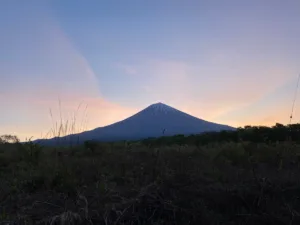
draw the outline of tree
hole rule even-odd
[[[12,144],[16,143],[19,143],[20,141],[18,137],[14,135],[4,135],[0,136],[0,143],[4,144],[9,143],[14,143]]]

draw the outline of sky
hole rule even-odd
[[[300,67],[300,0],[184,0],[153,0],[149,1],[133,0],[122,1],[112,0],[91,0],[85,1],[63,0],[0,0],[0,134],[10,134],[17,135],[23,140],[30,137],[41,138],[53,133],[57,124],[73,124],[72,131],[78,132],[110,124],[128,117],[153,103],[162,102],[202,119],[234,126],[255,125],[273,125],[277,122],[287,124],[291,113]],[[296,97],[293,122],[298,122],[300,118],[300,96]]]

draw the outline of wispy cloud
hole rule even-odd
[[[295,91],[296,91],[296,79],[292,79],[280,86],[275,88],[271,91],[267,93],[256,101],[250,102],[244,106],[235,109],[224,113],[218,116],[217,120],[222,120],[239,126],[247,124],[264,125],[272,125],[277,122],[284,123],[284,124],[288,123]],[[296,114],[299,110],[300,105],[298,104],[299,100],[299,94],[298,96],[298,100],[296,99],[294,111],[294,119],[300,118],[300,116]]]
[[[0,120],[0,133],[18,131],[23,134],[38,133],[52,125],[49,121],[49,108],[58,113],[58,101],[61,100],[64,118],[68,118],[83,100],[88,106],[90,128],[105,125],[119,120],[154,102],[161,101],[203,119],[234,125],[271,123],[276,120],[285,122],[285,115],[290,109],[294,79],[299,73],[300,48],[297,44],[300,32],[297,19],[296,7],[291,11],[287,10],[290,6],[283,3],[265,11],[266,3],[250,5],[238,4],[239,11],[227,4],[217,5],[203,4],[204,13],[199,20],[198,8],[187,6],[195,9],[192,17],[186,16],[178,20],[169,19],[178,15],[182,6],[175,4],[168,20],[163,11],[157,13],[157,20],[135,14],[130,17],[133,7],[129,4],[122,22],[114,20],[108,12],[105,21],[80,10],[81,4],[69,11],[68,4],[61,4],[57,11],[64,26],[68,28],[66,33],[48,9],[45,1],[25,1],[21,3],[12,1],[0,1],[0,27],[1,31],[0,50],[0,103],[3,116]],[[280,17],[277,10],[285,7],[286,14]],[[295,119],[300,108],[296,104]],[[78,13],[83,13],[78,24]],[[137,18],[144,20],[140,23],[136,23]],[[216,12],[209,7],[220,8]],[[141,24],[148,29],[140,29]],[[91,24],[90,17],[96,22]],[[166,17],[165,23],[160,22]]]
[[[8,34],[12,37],[6,36],[0,40],[0,48],[7,52],[6,58],[1,59],[0,75],[1,81],[0,86],[1,92],[0,99],[0,103],[3,107],[3,115],[7,115],[5,119],[11,123],[4,126],[1,123],[0,133],[19,133],[23,139],[25,135],[36,135],[40,136],[41,131],[49,130],[52,126],[49,119],[49,108],[52,108],[54,113],[59,111],[58,106],[59,98],[62,103],[62,113],[64,117],[70,119],[70,115],[75,111],[81,101],[86,102],[88,106],[89,119],[92,120],[92,124],[89,128],[93,128],[98,125],[106,125],[128,115],[128,109],[117,104],[110,102],[103,97],[100,92],[97,77],[85,58],[79,53],[55,20],[48,11],[42,4],[31,4],[29,3],[23,8],[14,4],[7,4],[1,10],[15,11],[23,16],[23,20],[16,19],[17,15],[5,13],[0,18],[10,23],[10,26],[0,23],[2,34]]]
[[[242,55],[230,53],[227,58],[225,52],[222,56],[208,57],[203,65],[186,61],[154,60],[147,60],[142,63],[135,65],[141,76],[139,81],[150,102],[162,101],[198,117],[201,118],[222,123],[226,123],[237,126],[249,123],[266,123],[266,116],[275,103],[272,99],[278,98],[282,95],[289,93],[288,87],[278,93],[279,90],[288,83],[294,82],[296,71],[295,67],[289,68],[282,64],[274,65],[270,63],[259,63],[255,66],[251,66],[253,62],[248,65]],[[280,121],[283,119],[282,115],[269,113],[272,117]],[[284,111],[284,107],[283,102],[280,106],[280,110]],[[248,112],[254,111],[251,115]]]

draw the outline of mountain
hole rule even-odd
[[[141,111],[126,119],[107,126],[94,129],[77,134],[59,138],[59,144],[60,143],[66,142],[70,143],[71,140],[80,140],[80,142],[87,140],[111,141],[126,140],[133,140],[144,139],[150,137],[170,136],[180,134],[187,135],[200,133],[210,131],[233,130],[236,128],[225,125],[209,122],[195,117],[162,103],[157,103],[149,106]],[[58,140],[56,137],[51,139],[38,140],[43,144],[52,144]]]

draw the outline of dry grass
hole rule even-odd
[[[57,142],[59,142],[59,138],[83,132],[87,130],[88,118],[88,104],[84,105],[84,102],[81,102],[78,106],[76,110],[72,113],[72,115],[67,118],[64,118],[62,111],[62,107],[60,99],[59,98],[58,105],[58,120],[55,116],[52,109],[50,107],[49,112],[49,114],[51,119],[52,127],[46,134],[41,136],[42,139],[46,139],[57,138]],[[71,146],[77,143],[73,143],[71,139],[69,145]],[[79,115],[81,110],[83,110],[81,117],[81,119]],[[66,140],[64,137],[64,141]]]
[[[0,221],[10,221],[10,224],[151,224],[299,224],[300,220],[299,216],[300,208],[299,196],[300,180],[299,160],[300,146],[292,143],[284,143],[273,145],[245,143],[214,145],[215,144],[200,147],[192,146],[181,147],[177,146],[167,146],[155,149],[147,147],[137,143],[128,147],[121,143],[105,144],[99,144],[91,151],[79,146],[60,150],[64,154],[57,155],[54,149],[41,147],[31,143],[24,145],[16,144],[0,145]]]

